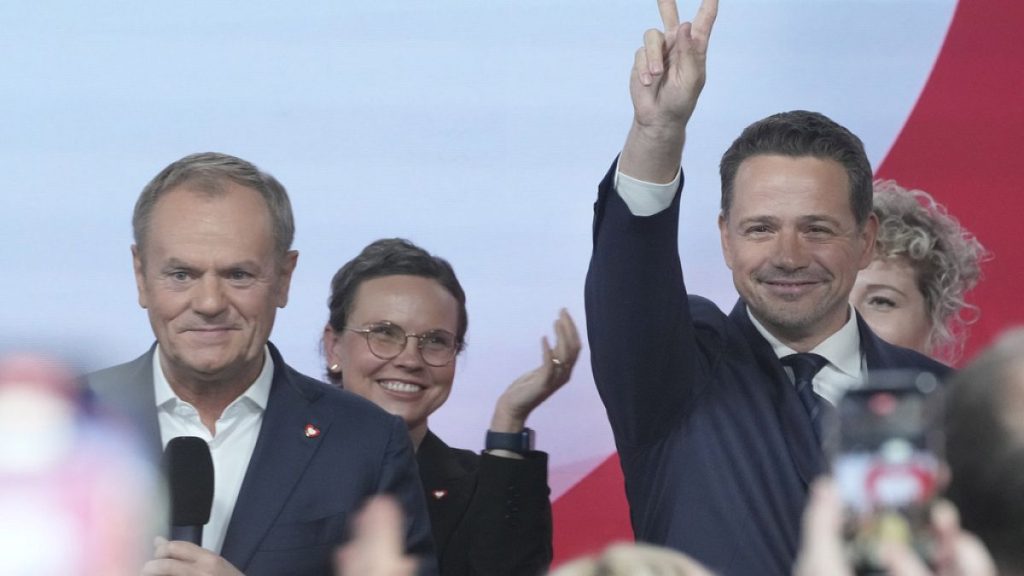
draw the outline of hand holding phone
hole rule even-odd
[[[837,405],[837,417],[829,444],[834,478],[845,507],[844,533],[849,561],[861,575],[882,572],[881,550],[887,542],[898,543],[913,548],[928,564],[934,556],[934,544],[929,526],[931,508],[944,482],[941,421],[942,393],[938,380],[932,374],[904,371],[873,371],[863,387],[846,392]]]
[[[982,543],[974,536],[960,529],[957,512],[950,503],[942,501],[937,504],[932,514],[931,527],[938,547],[944,551],[937,559],[940,564],[929,569],[910,547],[899,545],[887,547],[884,562],[890,576],[997,576],[995,564]],[[852,576],[854,572],[850,566],[841,534],[843,505],[834,482],[829,478],[819,478],[811,488],[810,499],[804,513],[801,548],[793,571],[793,576]]]

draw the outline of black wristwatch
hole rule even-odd
[[[523,454],[534,450],[535,434],[533,430],[528,427],[517,433],[501,433],[488,430],[486,435],[485,444],[485,450],[491,450],[500,449]]]

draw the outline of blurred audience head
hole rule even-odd
[[[551,572],[548,576],[634,576],[651,575],[698,576],[712,576],[711,572],[699,563],[683,553],[667,548],[641,543],[617,543],[611,545],[598,555],[578,559],[570,562]]]
[[[132,434],[92,413],[77,379],[65,364],[37,354],[0,355],[0,574],[44,576],[73,574],[103,576],[137,575],[150,550],[153,536],[163,523],[162,496],[157,472],[137,448]]]
[[[976,285],[980,277],[980,264],[986,254],[979,241],[926,192],[907,189],[890,180],[874,182],[874,211],[879,221],[875,260],[860,272],[851,295],[851,301],[876,333],[890,343],[913,349],[945,362],[953,363],[960,357],[967,326],[977,320],[978,308],[965,301],[965,294]]]
[[[963,527],[977,535],[989,549],[1002,574],[1024,574],[1024,329],[1019,328],[1007,333],[950,380],[946,415],[947,457],[951,473],[948,498],[959,508]]]

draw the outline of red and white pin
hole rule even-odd
[[[304,431],[304,435],[308,438],[314,438],[318,437],[321,433],[320,429],[310,423],[305,425]]]
[[[444,498],[447,494],[447,490],[440,489],[438,490],[433,490],[432,493],[433,497],[437,500],[440,500]]]

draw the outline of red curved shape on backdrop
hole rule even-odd
[[[1024,3],[1020,0],[961,0],[928,82],[893,147],[877,171],[880,177],[896,179],[906,186],[924,189],[945,205],[995,256],[983,268],[985,277],[970,299],[982,308],[982,317],[973,328],[964,353],[967,359],[1008,326],[1024,323],[1024,308],[1018,304],[1017,289],[1024,284],[1024,254],[1013,232],[1024,220],[1024,94]],[[611,541],[632,539],[618,458],[614,454],[554,503],[555,533],[555,565],[575,556],[601,549]]]
[[[945,42],[927,84],[889,154],[877,171],[879,176],[898,180],[904,185],[928,191],[980,239],[995,257],[983,266],[984,277],[969,299],[980,306],[983,314],[971,330],[964,357],[969,358],[1008,326],[1024,323],[1024,307],[1020,306],[1018,292],[1024,280],[1024,254],[1014,228],[1019,235],[1024,211],[1024,85],[1024,3],[1019,0],[962,0],[957,8]]]
[[[633,537],[624,490],[624,482],[617,454],[613,454],[588,475],[566,492],[553,503],[554,536],[554,565],[578,556],[599,551],[609,543],[617,541],[632,541]]]

